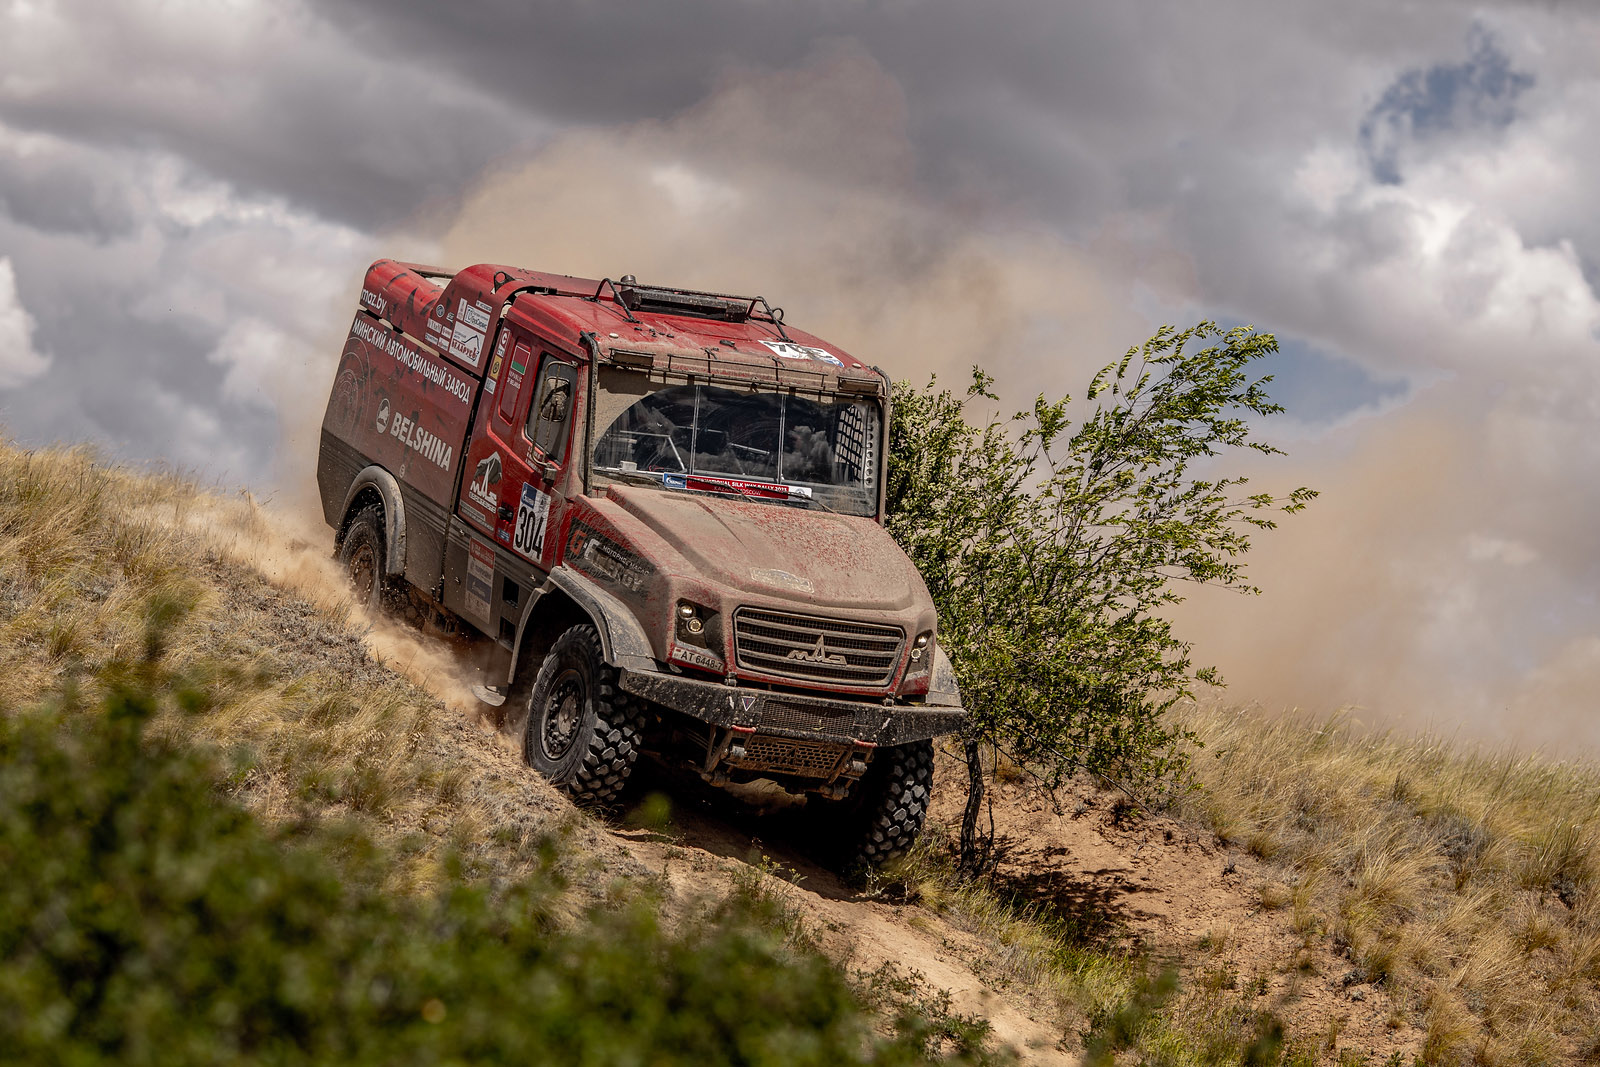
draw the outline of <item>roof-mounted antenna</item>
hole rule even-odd
[[[631,313],[623,299],[618,284],[608,277],[602,280],[597,287],[594,295],[590,299],[595,302],[599,301],[601,293],[605,287],[610,286],[617,306],[626,320],[637,325],[639,321]],[[622,280],[625,285],[631,283],[632,275],[625,275]]]
[[[759,301],[776,328],[780,336],[784,341],[792,343],[792,339],[786,333],[783,326],[784,310],[780,307],[774,309],[762,295],[754,298]]]

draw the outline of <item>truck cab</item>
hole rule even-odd
[[[339,556],[364,600],[477,642],[484,675],[477,690],[520,743],[527,762],[576,798],[606,804],[617,800],[641,751],[693,769],[716,785],[764,778],[816,798],[851,860],[875,865],[905,850],[920,831],[932,783],[932,738],[960,727],[964,714],[923,580],[882,526],[890,384],[880,371],[786,322],[764,299],[640,284],[633,278],[588,280],[484,263],[455,273],[382,259],[368,270],[323,423],[317,481]]]

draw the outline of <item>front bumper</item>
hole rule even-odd
[[[787,737],[843,744],[861,743],[894,746],[958,731],[966,719],[964,708],[892,705],[728,686],[722,683],[672,675],[623,669],[619,679],[622,689],[635,695],[713,725]]]

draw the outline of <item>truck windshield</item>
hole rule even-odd
[[[595,472],[632,481],[650,481],[669,489],[732,494],[871,517],[877,513],[881,410],[872,402],[695,384],[667,384],[638,373],[602,372],[597,424],[606,426],[594,449]]]

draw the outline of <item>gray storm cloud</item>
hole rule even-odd
[[[1164,321],[1252,322],[1286,341],[1276,389],[1292,410],[1265,430],[1291,453],[1254,471],[1262,488],[1316,485],[1323,499],[1256,544],[1257,599],[1196,595],[1177,620],[1232,683],[1226,698],[1320,710],[1356,702],[1373,717],[1538,743],[1600,745],[1590,694],[1600,691],[1600,574],[1590,542],[1600,506],[1597,351],[1600,220],[1590,205],[1600,169],[1600,17],[1574,5],[1160,4],[1068,9],[1052,3],[764,6],[721,0],[667,6],[249,2],[218,4],[40,2],[0,6],[0,259],[12,267],[0,297],[0,370],[0,420],[23,441],[92,438],[120,454],[295,492],[308,484],[322,400],[361,265],[378,254],[526,266],[764,293],[798,322],[903,378],[960,383],[974,362],[996,373],[1008,404],[1081,389],[1089,372]]]
[[[902,378],[925,382],[933,373],[959,388],[977,363],[1009,382],[1012,395],[1026,401],[1030,390],[1074,388],[1092,364],[1142,327],[1086,255],[1055,235],[985,221],[925,192],[916,178],[916,156],[907,134],[905,98],[898,84],[858,48],[835,47],[790,71],[731,79],[704,102],[671,119],[559,138],[524,164],[495,173],[471,194],[442,237],[441,252],[451,262],[481,259],[527,262],[596,277],[629,274],[666,283],[725,291],[758,290],[800,324]]]

